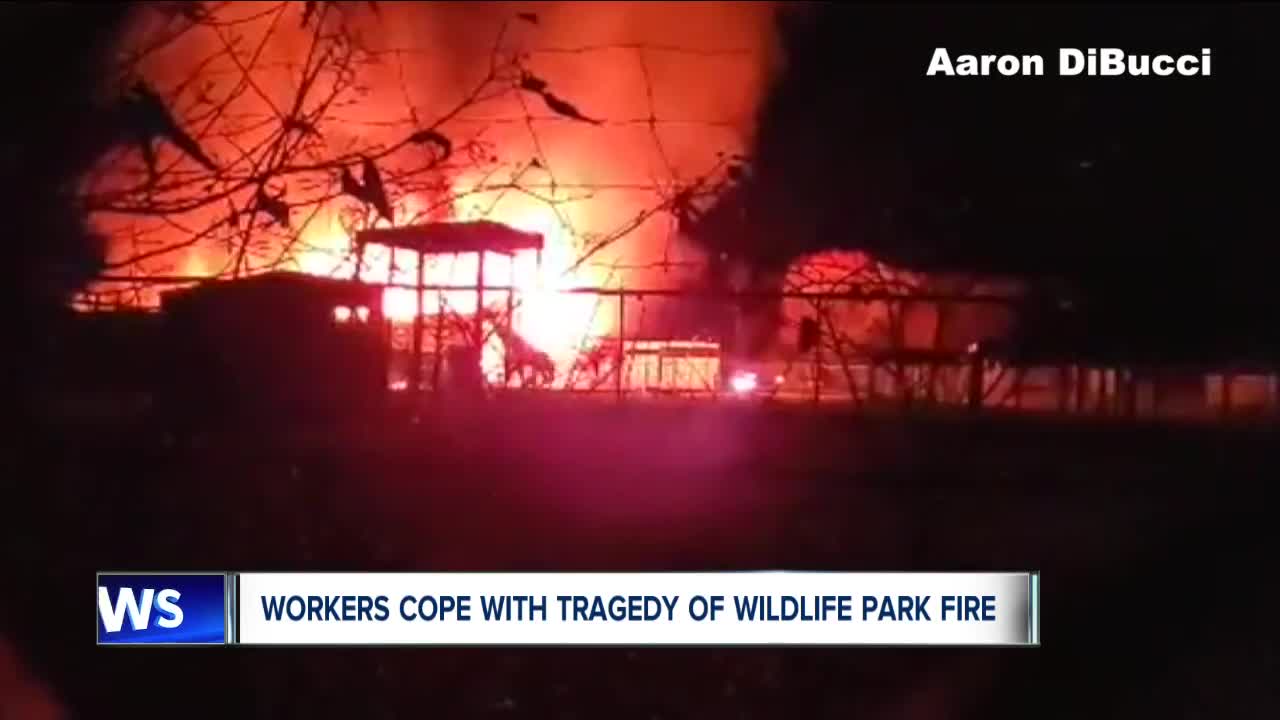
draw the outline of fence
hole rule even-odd
[[[1018,298],[996,295],[865,292],[815,293],[719,293],[613,288],[573,288],[532,293],[504,286],[484,287],[478,315],[474,287],[424,286],[422,327],[415,334],[412,318],[387,318],[385,330],[390,349],[388,388],[397,392],[444,390],[473,356],[459,351],[480,344],[484,386],[493,394],[555,392],[628,400],[671,396],[712,400],[749,397],[781,402],[915,410],[931,408],[988,409],[1126,418],[1213,419],[1280,415],[1280,376],[1274,368],[1202,368],[1099,366],[1066,360],[1049,365],[1014,365],[990,349],[987,340],[1008,336],[1017,320]],[[192,278],[147,278],[149,285],[190,283]]]

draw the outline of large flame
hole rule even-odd
[[[567,292],[575,287],[603,287],[611,282],[609,270],[589,263],[575,268],[581,250],[556,207],[524,195],[511,195],[492,207],[485,218],[544,236],[543,251],[523,250],[511,256],[486,253],[483,279],[485,287],[512,288],[512,330],[536,349],[547,354],[563,374],[586,344],[615,330],[616,314],[601,306],[599,299],[591,294]],[[417,286],[418,253],[371,244],[366,250],[359,277],[363,282],[394,285],[384,290],[382,311],[388,320],[398,323],[411,323],[418,309],[413,287]],[[335,216],[313,223],[304,235],[303,249],[294,256],[297,269],[308,274],[332,277],[354,277],[356,260],[349,234]],[[476,253],[424,257],[422,285],[470,287],[476,283],[478,258]],[[475,315],[477,295],[473,290],[423,290],[421,300],[423,315],[436,315],[441,309],[464,316]],[[484,366],[493,375],[501,368],[502,344],[497,340],[486,345]],[[466,218],[466,180],[455,183],[453,217]],[[483,299],[485,307],[505,310],[508,299],[506,289],[487,290]],[[404,200],[403,215],[410,218],[423,215],[422,203],[412,196]]]
[[[767,77],[772,31],[771,7],[762,3],[474,3],[383,3],[378,14],[363,12],[364,4],[324,4],[330,34],[341,27],[349,42],[323,41],[325,52],[316,52],[315,20],[303,27],[304,3],[204,4],[210,19],[178,34],[166,5],[141,16],[128,48],[151,48],[137,69],[161,94],[220,170],[212,177],[168,143],[158,143],[161,168],[177,168],[162,200],[173,205],[221,188],[217,201],[170,212],[96,211],[94,228],[109,238],[107,265],[113,275],[229,276],[285,268],[316,275],[352,278],[351,228],[361,226],[359,202],[341,192],[332,157],[372,156],[386,181],[397,225],[444,219],[488,219],[545,236],[541,265],[533,253],[485,258],[485,285],[514,287],[514,331],[564,371],[585,341],[616,331],[617,303],[593,295],[562,292],[568,287],[670,287],[683,283],[680,273],[703,261],[701,252],[673,234],[671,214],[653,211],[691,182],[704,178],[750,141],[754,107]],[[354,59],[349,71],[325,70],[299,107],[325,109],[308,134],[300,130],[290,172],[270,180],[266,187],[235,185],[272,159],[282,111],[298,103],[301,70],[312,57],[343,57],[350,50]],[[416,311],[417,258],[411,253],[370,247],[359,275],[362,280],[401,286],[386,290],[383,310],[395,322],[411,321]],[[153,202],[150,188],[114,197],[147,177],[140,153],[124,148],[86,181],[87,193],[126,207]],[[567,121],[537,95],[518,90],[513,79],[488,83],[500,39],[503,59],[519,55],[520,65],[598,122]],[[474,286],[477,257],[430,258],[423,280],[426,285]],[[454,142],[450,163],[427,170],[429,150],[403,140],[429,126]],[[426,315],[443,305],[462,316],[476,313],[474,291],[427,292],[420,298]],[[292,205],[291,223],[273,225],[261,210],[255,191]],[[507,292],[492,291],[483,303],[506,307]],[[150,290],[118,301],[156,303]],[[599,244],[606,246],[583,263],[584,253]],[[326,105],[328,88],[346,87]],[[518,21],[535,8],[536,22]]]

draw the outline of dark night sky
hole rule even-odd
[[[106,145],[101,123],[93,107],[93,94],[103,79],[104,58],[128,14],[128,3],[79,4],[75,3],[9,3],[0,7],[0,58],[5,69],[7,99],[0,135],[0,186],[11,256],[6,268],[13,276],[5,288],[17,292],[29,315],[92,269],[97,250],[72,202],[74,180]]]
[[[1225,345],[1270,334],[1277,247],[1270,227],[1277,151],[1268,42],[1279,10],[1261,6],[1092,8],[856,7],[832,2],[788,25],[783,40],[789,64],[761,110],[757,155],[758,181],[748,195],[749,231],[725,233],[713,242],[774,267],[805,251],[826,247],[859,247],[911,266],[1063,278],[1105,310],[1089,323],[1111,322],[1124,334],[1136,323],[1169,341]],[[54,189],[92,156],[95,140],[82,135],[100,50],[124,17],[123,7],[52,3],[40,7],[4,6],[6,68],[40,66],[40,75],[9,72],[21,111],[6,113],[3,167],[6,202],[22,211],[16,234],[23,248],[22,279],[30,279],[85,240]],[[1207,78],[1058,78],[1053,76],[1057,47],[1102,47],[1177,54],[1213,48],[1214,76]],[[934,47],[960,52],[1042,53],[1051,72],[1040,78],[929,78],[923,75]]]
[[[1270,221],[1277,154],[1270,40],[1278,10],[1264,7],[982,8],[956,6],[891,8],[818,3],[816,11],[789,24],[783,40],[790,65],[762,109],[757,150],[758,183],[746,194],[750,224],[713,240],[764,264],[778,266],[805,250],[830,247],[862,248],[911,267],[998,273],[1063,281],[1095,304],[1086,324],[1094,336],[1113,334],[1163,353],[1178,345],[1229,346],[1271,334],[1277,252]],[[1213,48],[1213,76],[1159,78],[1057,77],[1057,50],[1062,47],[1118,47],[1131,52],[1182,54]],[[960,53],[1037,53],[1046,57],[1045,77],[930,78],[924,72],[936,46]]]
[[[838,5],[823,9],[821,17],[788,33],[790,66],[763,111],[759,155],[771,194],[781,194],[779,205],[817,201],[820,228],[828,235],[855,235],[909,258],[917,245],[920,260],[1030,271],[1057,271],[1083,248],[1062,248],[1081,235],[1121,235],[1130,239],[1120,247],[1108,239],[1109,251],[1124,252],[1148,244],[1136,236],[1159,226],[1162,216],[1181,216],[1164,231],[1186,228],[1199,207],[1246,202],[1259,152],[1272,153],[1261,17],[1256,11],[1143,9],[1134,11],[1014,9],[871,10]],[[929,78],[923,75],[934,47],[960,52],[1043,53],[1051,69],[1058,47],[1116,46],[1136,51],[1195,52],[1206,46],[1215,48],[1214,75],[1208,78]],[[944,222],[967,202],[975,219],[960,223]],[[902,223],[884,223],[886,208],[905,218]]]

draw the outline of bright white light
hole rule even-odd
[[[370,316],[370,311],[368,307],[362,306],[356,307],[356,315],[361,323],[367,323]]]
[[[333,309],[333,315],[335,322],[344,323],[350,319],[352,313],[350,308],[345,306],[338,306]]]
[[[730,384],[735,393],[744,394],[755,391],[758,385],[758,380],[756,374],[752,372],[740,372],[735,374],[731,377]]]
[[[785,376],[781,375],[776,375],[774,381],[775,379],[775,384],[782,385],[785,381]]]

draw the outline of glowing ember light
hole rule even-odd
[[[785,376],[781,375],[776,375],[774,381],[775,379],[775,384],[780,385],[785,382]]]
[[[408,386],[407,380],[399,379],[401,380],[394,380],[388,384],[388,388],[392,391],[399,392],[407,390]]]
[[[336,323],[345,323],[350,320],[352,313],[351,308],[344,306],[338,306],[333,309],[333,317]]]
[[[730,384],[733,391],[739,394],[747,394],[753,392],[757,389],[758,383],[757,375],[753,372],[738,372],[731,377]]]

